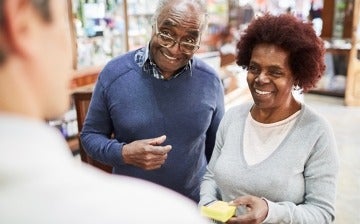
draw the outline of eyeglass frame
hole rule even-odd
[[[161,46],[167,48],[171,48],[175,46],[176,44],[180,46],[179,47],[180,51],[184,53],[185,54],[192,54],[196,52],[200,47],[199,42],[200,44],[201,38],[199,38],[197,42],[199,44],[194,44],[183,41],[179,41],[175,40],[176,39],[171,36],[163,33],[158,29],[157,20],[155,23],[155,34],[158,39],[163,40],[161,36],[164,36],[169,39],[172,40],[172,44],[171,44],[168,46],[164,45],[160,43],[158,44]],[[187,52],[183,50],[182,44],[193,46],[194,46],[194,50],[190,51],[192,52]]]

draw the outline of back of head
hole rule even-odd
[[[43,21],[50,21],[51,19],[51,15],[49,5],[49,0],[35,0],[31,1],[31,3],[38,12],[40,16],[45,20]],[[9,21],[6,20],[5,15],[4,7],[7,0],[0,0],[0,31],[1,33],[5,31],[4,29]],[[6,58],[6,54],[5,50],[3,46],[4,45],[6,41],[2,38],[0,44],[0,65],[4,62]]]
[[[316,34],[313,28],[312,24],[302,21],[290,14],[272,15],[268,13],[253,20],[241,36],[237,46],[238,51],[237,60],[237,64],[241,66],[247,67],[250,61],[253,48],[258,44],[261,43],[273,44],[289,52],[289,65],[296,79],[305,92],[313,87],[314,87],[323,74],[325,67],[324,57],[325,51],[323,42]]]
[[[12,98],[11,100],[4,100],[0,101],[0,109],[7,112],[39,119],[52,118],[61,115],[67,108],[69,104],[69,97],[68,92],[70,73],[72,68],[71,63],[72,58],[71,47],[70,27],[68,14],[67,1],[49,0],[0,0],[0,86],[0,95],[2,99],[5,96]]]

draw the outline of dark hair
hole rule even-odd
[[[35,8],[40,14],[45,21],[51,21],[52,17],[51,18],[50,7],[50,0],[32,0],[32,2]]]
[[[34,7],[39,13],[44,20],[50,22],[52,18],[51,16],[49,3],[50,5],[50,0],[32,0],[31,2]],[[0,0],[0,33],[3,32],[4,32],[5,21],[4,14],[4,5],[6,0]],[[4,52],[4,49],[1,49],[1,44],[3,43],[0,43],[0,64],[2,64],[6,59],[6,52]],[[9,1],[11,0],[7,0]]]
[[[314,87],[325,71],[325,65],[324,58],[325,50],[323,41],[317,36],[311,24],[302,21],[289,14],[282,14],[277,16],[266,14],[253,20],[241,36],[237,46],[237,65],[247,68],[250,62],[252,54],[252,51],[257,44],[264,43],[273,44],[289,52],[289,65],[296,82],[303,90],[305,92]]]
[[[50,0],[32,0],[31,2],[36,10],[37,10],[45,21],[51,21],[51,17],[50,8],[49,3],[50,5]],[[1,28],[4,24],[4,14],[3,10],[4,4],[6,0],[0,0],[0,22]]]

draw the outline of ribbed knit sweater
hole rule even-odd
[[[174,190],[198,202],[199,198],[200,181],[205,171],[207,163],[205,155],[205,150],[211,155],[213,148],[217,129],[224,112],[224,100],[223,89],[220,79],[212,68],[197,58],[192,58],[192,65],[190,70],[171,80],[165,80],[157,79],[147,73],[135,63],[134,58],[136,50],[114,59],[107,64],[100,74],[91,100],[88,112],[81,135],[81,141],[86,151],[92,158],[114,167],[113,173],[126,175],[151,181]],[[164,145],[171,144],[172,148],[164,165],[159,169],[151,171],[146,171],[137,167],[125,164],[121,155],[122,145],[137,140],[157,137],[165,134],[167,138]],[[109,139],[110,133],[114,133],[115,139]]]

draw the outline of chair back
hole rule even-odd
[[[91,158],[85,151],[82,145],[80,138],[80,134],[82,130],[84,121],[87,113],[91,98],[92,94],[92,90],[87,90],[75,92],[73,93],[73,97],[77,115],[77,121],[79,133],[78,132],[79,147],[79,151],[81,158],[82,161],[89,164],[94,166],[106,172],[111,173],[112,173],[112,167],[99,162]]]

